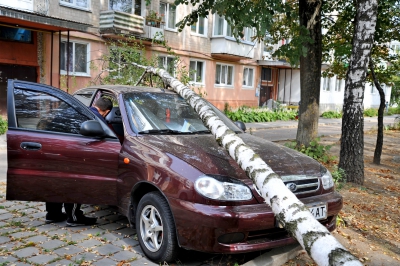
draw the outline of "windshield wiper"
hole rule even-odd
[[[167,129],[152,129],[150,130],[146,130],[138,132],[140,134],[183,134],[181,135],[190,134],[207,134],[211,132],[210,130],[206,130],[194,131],[182,131]]]

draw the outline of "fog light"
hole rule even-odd
[[[218,242],[224,244],[231,244],[241,242],[243,241],[245,237],[244,233],[229,233],[231,234],[226,234],[219,237],[218,238]]]

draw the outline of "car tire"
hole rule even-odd
[[[135,219],[136,223],[136,231],[140,245],[145,255],[151,260],[159,263],[173,261],[177,254],[178,250],[178,246],[176,234],[176,228],[169,205],[165,198],[158,192],[150,192],[142,197],[138,205]]]

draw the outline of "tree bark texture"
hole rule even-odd
[[[308,209],[285,185],[282,180],[251,148],[247,146],[239,136],[228,128],[219,118],[210,106],[206,103],[202,97],[198,95],[189,88],[176,79],[172,77],[164,70],[151,67],[144,67],[148,73],[160,76],[167,88],[171,88],[184,98],[195,110],[201,117],[205,125],[209,128],[219,144],[225,148],[229,154],[247,174],[259,190],[266,203],[271,207],[277,219],[293,237],[295,237],[302,246],[310,255],[318,265],[362,265],[358,259],[349,252],[330,234],[328,230],[315,219]]]
[[[300,58],[300,77],[301,99],[301,103],[299,107],[299,119],[296,140],[298,146],[304,145],[309,146],[310,142],[317,137],[318,128],[321,74],[322,52],[321,12],[322,6],[322,0],[299,0],[299,7],[300,25],[307,27],[308,32],[314,43],[305,43],[304,45],[307,50],[306,55]]]
[[[379,165],[380,165],[381,157],[383,146],[383,140],[384,136],[383,131],[383,118],[385,107],[385,94],[376,77],[372,60],[370,58],[370,68],[373,81],[379,93],[380,97],[380,105],[378,111],[378,128],[376,145],[374,153],[373,163]]]
[[[364,137],[363,133],[364,125],[363,110],[364,88],[373,40],[377,17],[377,0],[358,0],[356,8],[357,10],[355,21],[354,32],[352,44],[352,53],[350,58],[349,67],[346,77],[342,123],[341,147],[340,152],[339,167],[345,170],[347,181],[359,184],[363,184],[364,180]]]

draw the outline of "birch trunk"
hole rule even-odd
[[[354,31],[352,54],[350,59],[349,68],[346,79],[343,110],[341,146],[340,154],[339,167],[345,170],[347,180],[359,184],[363,184],[364,180],[364,144],[363,133],[364,127],[363,110],[364,88],[373,40],[377,17],[377,0],[357,0],[357,12]]]
[[[244,143],[242,139],[227,127],[218,117],[203,99],[189,88],[176,79],[172,77],[164,70],[151,67],[146,67],[146,72],[157,75],[161,78],[166,86],[170,87],[184,98],[197,112],[215,137],[217,142],[221,145],[226,148],[231,157],[236,161],[252,180],[259,190],[266,203],[271,207],[277,219],[293,237],[295,237],[301,245],[315,261],[319,265],[362,265],[358,259],[349,252],[332,236],[328,230],[315,219],[308,209],[285,185],[280,177],[250,148]]]

